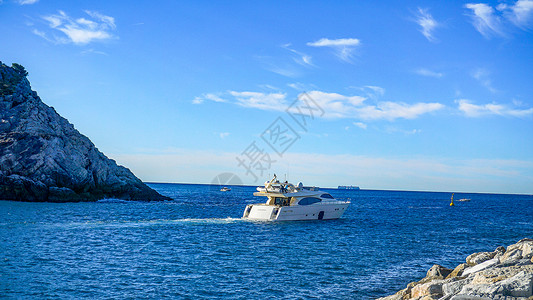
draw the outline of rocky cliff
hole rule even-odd
[[[144,184],[128,169],[118,165],[99,151],[89,139],[78,132],[68,120],[62,117],[52,108],[43,103],[35,91],[31,90],[30,84],[26,77],[27,73],[22,66],[14,63],[11,68],[0,62],[0,200],[68,202],[73,201],[94,201],[105,198],[116,198],[130,200],[169,200]]]
[[[486,300],[497,299],[506,300],[533,299],[533,239],[524,239],[506,248],[501,246],[491,252],[485,252],[475,253],[467,257],[465,263],[459,265],[452,270],[435,264],[427,273],[426,277],[419,281],[408,284],[406,288],[392,295],[377,300],[403,300],[407,299],[426,300],[436,299],[443,300]]]

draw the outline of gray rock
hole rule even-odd
[[[417,297],[428,296],[432,296],[436,298],[439,298],[443,296],[443,292],[442,287],[445,282],[444,280],[432,280],[432,281],[414,286],[411,291],[411,297],[415,298]]]
[[[439,265],[435,264],[427,271],[426,277],[433,277],[436,279],[443,279],[447,277],[453,270],[449,269]]]
[[[493,266],[499,263],[499,261],[497,258],[493,258],[482,263],[476,265],[472,267],[465,269],[463,273],[461,274],[464,276],[466,276],[473,273],[478,272],[485,269]]]
[[[443,284],[442,288],[444,296],[445,295],[453,295],[457,294],[461,291],[463,287],[471,282],[473,278],[467,278],[459,280]]]
[[[481,297],[469,295],[455,295],[449,300],[492,300],[494,299],[483,297]]]
[[[433,299],[450,300],[470,299],[475,300],[483,299],[504,300],[533,300],[533,266],[531,257],[533,253],[533,239],[524,239],[506,248],[500,247],[493,252],[481,252],[471,256],[470,262],[474,262],[477,258],[491,256],[492,258],[465,269],[467,264],[458,265],[443,281],[439,272],[442,267],[435,265],[427,272],[427,276],[420,281],[410,283],[407,288],[386,299],[419,300]],[[500,261],[504,261],[503,265]]]
[[[460,276],[462,276],[462,274],[464,271],[468,266],[466,263],[464,263],[459,265],[445,278],[452,278]]]
[[[525,271],[521,271],[521,272],[510,278],[501,281],[496,284],[497,289],[497,293],[499,294],[517,297],[529,297],[533,296],[533,273],[526,273]]]
[[[36,92],[32,91],[29,82],[26,78],[27,73],[22,66],[14,64],[9,67],[0,62],[0,199],[20,201],[52,201],[56,202],[73,201],[94,201],[105,198],[116,198],[130,200],[169,200],[144,184],[128,169],[118,165],[99,151],[89,139],[77,131],[72,124],[62,117],[52,108],[43,103]]]
[[[506,263],[509,261],[516,261],[522,259],[531,259],[533,256],[533,239],[522,239],[518,243],[509,246],[504,254],[499,258],[501,263]]]
[[[480,253],[476,253],[469,255],[466,259],[466,263],[470,266],[474,266],[481,263],[491,259],[495,256],[495,253],[489,252],[478,252]]]

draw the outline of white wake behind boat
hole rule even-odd
[[[328,193],[320,190],[316,187],[304,187],[301,182],[296,186],[287,182],[282,183],[277,180],[275,175],[271,181],[266,181],[264,187],[258,187],[254,195],[267,197],[267,201],[263,203],[247,205],[243,215],[243,219],[270,221],[314,220],[320,220],[337,219],[342,216],[350,204],[350,201],[338,201]]]

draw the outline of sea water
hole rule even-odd
[[[525,237],[533,238],[533,197],[528,195],[455,194],[455,199],[470,198],[471,202],[458,202],[450,208],[450,193],[360,190],[327,190],[338,199],[353,202],[341,219],[325,221],[253,222],[240,219],[246,204],[265,201],[252,195],[254,188],[233,186],[231,192],[220,192],[218,187],[205,185],[151,184],[159,192],[175,199],[167,202],[131,202],[116,200],[106,200],[94,203],[27,203],[0,201],[0,298],[71,299],[222,298],[252,299],[283,298],[371,299],[390,294],[405,287],[409,282],[421,279],[434,263],[453,268],[474,252],[494,250],[498,246],[512,244]]]

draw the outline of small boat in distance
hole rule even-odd
[[[467,202],[472,200],[469,198],[465,198],[457,200],[457,201],[463,202]]]
[[[219,190],[223,192],[230,191],[231,191],[231,188],[227,187],[224,187]]]
[[[344,189],[355,190],[359,190],[361,189],[357,186],[353,186],[349,185],[351,186],[338,186],[338,189]]]
[[[350,204],[350,201],[341,201],[337,200],[327,192],[321,191],[316,187],[305,187],[301,182],[296,186],[286,181],[282,183],[278,181],[275,174],[273,179],[265,182],[264,187],[257,187],[257,192],[253,195],[267,197],[267,201],[263,203],[247,205],[244,211],[243,219],[267,221],[283,221],[306,220],[318,220],[337,219],[342,216]]]

